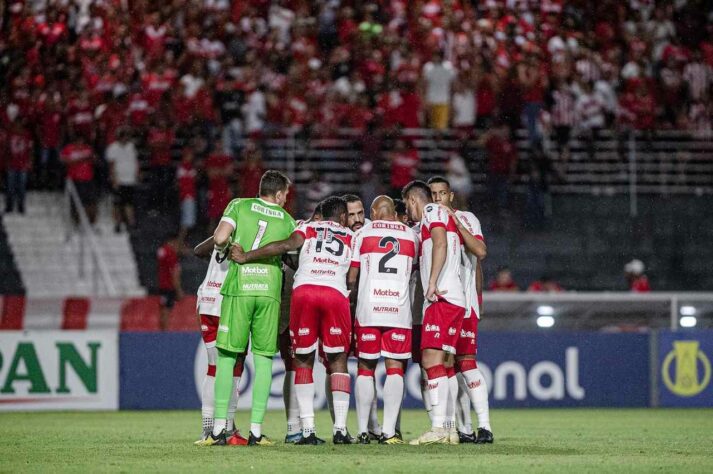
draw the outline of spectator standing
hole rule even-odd
[[[391,167],[390,179],[391,191],[391,195],[397,197],[405,185],[415,179],[420,161],[417,149],[413,145],[411,141],[407,144],[403,138],[398,138],[395,143],[394,148],[387,156]]]
[[[454,209],[470,209],[469,203],[473,188],[470,173],[461,153],[452,152],[449,157],[446,167],[446,177],[454,194],[452,205]]]
[[[560,161],[566,163],[570,157],[570,147],[571,131],[576,119],[575,102],[576,98],[571,86],[567,81],[562,79],[558,81],[553,90],[551,90],[549,97],[552,124],[555,137],[555,142],[557,143]]]
[[[229,178],[233,173],[233,165],[231,156],[218,152],[209,156],[205,162],[205,168],[208,179],[208,208],[209,228],[213,229],[216,226],[232,196],[229,184]]]
[[[178,188],[178,194],[180,206],[180,223],[178,240],[182,248],[189,231],[195,227],[196,222],[197,204],[196,178],[197,174],[194,164],[194,157],[193,150],[188,147],[183,149],[182,153],[181,162],[177,168],[176,177]]]
[[[546,76],[539,61],[535,55],[530,55],[525,61],[518,66],[518,78],[522,88],[524,107],[523,111],[528,132],[528,136],[531,146],[541,141],[541,136],[538,124],[539,118],[544,102],[544,97],[547,84]]]
[[[239,167],[238,181],[239,185],[239,196],[246,198],[253,198],[258,196],[259,192],[259,186],[260,180],[265,170],[263,165],[261,149],[252,141],[248,141],[242,153],[242,162]]]
[[[170,312],[176,301],[183,298],[183,292],[181,282],[181,267],[179,259],[179,253],[180,245],[177,234],[172,234],[161,246],[157,252],[157,287],[160,298],[160,326],[162,331],[167,329]]]
[[[433,54],[433,60],[424,65],[422,72],[425,90],[425,101],[428,108],[429,120],[429,127],[438,130],[443,130],[447,128],[449,123],[449,105],[451,101],[451,86],[456,76],[456,70],[452,64],[448,61],[444,61],[443,54],[440,50]]]
[[[594,93],[591,83],[585,82],[581,84],[581,91],[575,104],[575,108],[579,130],[586,143],[590,160],[594,160],[596,148],[596,141],[599,135],[600,130],[604,127],[605,123],[604,104],[599,95]]]
[[[314,169],[311,173],[310,180],[304,195],[305,199],[304,206],[303,215],[305,219],[309,219],[312,215],[315,209],[320,202],[332,194],[333,188],[327,181],[322,178],[321,174]]]
[[[121,128],[117,133],[116,141],[110,144],[106,151],[106,157],[110,170],[110,180],[114,196],[114,214],[115,232],[120,232],[122,223],[128,229],[133,229],[135,225],[135,191],[139,176],[139,169],[138,154],[134,143],[127,128]]]
[[[60,98],[58,93],[49,93],[40,112],[39,122],[37,126],[37,133],[39,137],[41,150],[38,174],[39,181],[41,185],[50,189],[57,189],[61,188],[61,167],[59,161],[59,150],[61,143],[64,119],[59,102]]]
[[[155,208],[162,209],[167,208],[171,199],[171,193],[175,172],[172,164],[171,149],[175,139],[175,132],[164,117],[160,117],[157,121],[155,126],[149,130],[148,139],[148,143],[150,151],[150,165],[151,171],[154,203]]]
[[[25,197],[28,174],[32,167],[32,152],[33,144],[31,135],[27,129],[23,124],[22,119],[18,117],[10,125],[10,130],[7,136],[7,151],[8,163],[7,162],[6,204],[5,213],[11,213],[16,209],[21,214],[25,214]]]
[[[510,137],[508,126],[503,122],[499,122],[496,127],[482,136],[478,143],[485,148],[486,155],[487,178],[489,195],[492,196],[499,209],[506,209],[508,204],[509,183],[513,176],[516,168],[517,160],[517,152],[515,146]]]
[[[63,148],[60,154],[60,158],[66,167],[66,177],[73,182],[79,196],[80,201],[86,212],[92,226],[96,222],[97,212],[97,194],[94,179],[96,156],[93,149],[88,143],[84,134],[78,134],[75,139]],[[78,222],[78,215],[73,203],[72,208],[75,222]]]
[[[468,79],[463,74],[455,82],[452,103],[453,114],[452,121],[452,126],[459,131],[460,136],[467,137],[473,132],[476,120],[477,109],[475,93],[472,87],[470,87]]]

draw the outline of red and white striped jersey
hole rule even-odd
[[[567,126],[572,127],[575,123],[576,119],[575,104],[575,99],[574,94],[568,86],[564,88],[560,88],[552,92],[553,103],[552,108],[552,123],[556,126]]]
[[[414,261],[418,253],[418,237],[414,230],[400,222],[377,220],[367,224],[356,233],[353,241],[351,266],[360,268],[359,289],[356,315],[360,326],[412,328],[411,304],[409,285]]]
[[[420,261],[420,268],[423,293],[427,291],[433,259],[433,244],[430,231],[438,227],[446,228],[447,244],[446,260],[437,280],[437,290],[446,292],[441,298],[454,305],[466,308],[466,302],[463,284],[461,280],[462,240],[455,223],[443,207],[437,204],[431,203],[424,207],[421,225],[422,254]],[[430,303],[427,299],[424,303],[424,308],[429,307]]]
[[[294,232],[301,234],[305,240],[299,255],[299,267],[296,273],[293,288],[308,284],[313,285],[327,286],[336,289],[346,296],[349,294],[346,285],[346,276],[351,260],[351,247],[353,235],[352,231],[332,221],[319,221],[301,224]]]
[[[221,288],[228,272],[229,264],[229,255],[230,247],[228,246],[222,253],[214,249],[212,253],[206,275],[197,292],[197,306],[198,314],[205,315],[220,316],[220,312],[222,301]]]
[[[477,258],[468,252],[463,248],[462,260],[463,264],[463,272],[462,276],[465,293],[467,308],[474,310],[477,317],[480,319],[480,312],[477,293],[476,282],[476,274]],[[461,222],[472,235],[480,240],[484,240],[479,219],[471,212],[456,210],[455,212]],[[467,310],[465,317],[469,319],[471,312]]]

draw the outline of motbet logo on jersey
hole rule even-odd
[[[222,283],[220,282],[210,281],[210,279],[207,283],[207,287],[210,288],[215,288],[220,289],[222,285]]]
[[[97,331],[90,333],[75,331],[9,331],[0,334],[0,406],[3,410],[30,409],[116,409],[118,405],[118,353],[116,331]]]
[[[394,297],[398,298],[401,294],[400,291],[396,290],[386,289],[382,289],[374,288],[373,291],[373,296],[378,297]]]
[[[324,264],[335,265],[339,265],[339,262],[338,262],[327,257],[313,257],[313,263],[316,264]]]
[[[241,274],[248,276],[261,276],[268,275],[268,268],[258,267],[241,266]],[[210,281],[209,284],[210,286]]]

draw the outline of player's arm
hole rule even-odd
[[[236,226],[226,220],[221,220],[215,231],[213,235],[214,246],[223,250],[229,242],[230,238]]]
[[[347,275],[347,286],[350,291],[355,292],[357,288],[358,279],[359,275],[360,268],[357,266],[353,266],[349,268]]]
[[[479,309],[481,319],[483,315],[482,294],[484,277],[483,276],[482,264],[479,259],[476,264],[476,291],[478,299]]]
[[[291,268],[292,270],[297,271],[299,264],[299,251],[291,251],[286,253],[282,256],[282,260],[284,264]]]
[[[472,233],[463,223],[453,210],[445,207],[444,208],[453,219],[459,232],[463,239],[464,245],[467,251],[477,257],[478,260],[482,260],[486,258],[487,254],[487,247],[484,241],[480,238]]]
[[[281,255],[290,251],[295,250],[302,246],[304,242],[304,235],[300,232],[293,232],[291,236],[287,239],[270,243],[258,249],[245,252],[239,244],[235,244],[231,249],[230,259],[239,264],[243,264],[265,259],[276,256]]]
[[[204,259],[209,259],[215,246],[214,239],[213,235],[194,247],[193,252],[195,256]]]
[[[447,234],[445,226],[431,227],[431,237],[433,246],[432,253],[432,263],[427,290],[425,297],[430,301],[436,301],[438,296],[447,293],[438,291],[437,282],[441,272],[445,264],[447,255]]]

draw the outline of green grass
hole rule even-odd
[[[285,446],[281,442],[284,435],[283,416],[281,412],[268,412],[264,432],[280,442],[274,447],[194,447],[192,443],[199,433],[200,416],[199,412],[0,413],[0,472],[119,471],[127,472],[170,471],[255,473],[272,472],[301,474],[311,472],[409,473],[426,472],[433,474],[464,472],[671,472],[713,472],[713,410],[686,410],[642,409],[620,410],[590,409],[553,410],[494,410],[492,415],[495,437],[494,445],[428,446],[335,446],[330,443],[317,447]],[[405,411],[402,424],[405,437],[410,440],[427,427],[426,416],[421,410]],[[318,414],[318,429],[322,435],[330,434],[328,413]],[[248,413],[238,414],[239,427],[247,427]],[[355,426],[352,412],[349,426]]]

